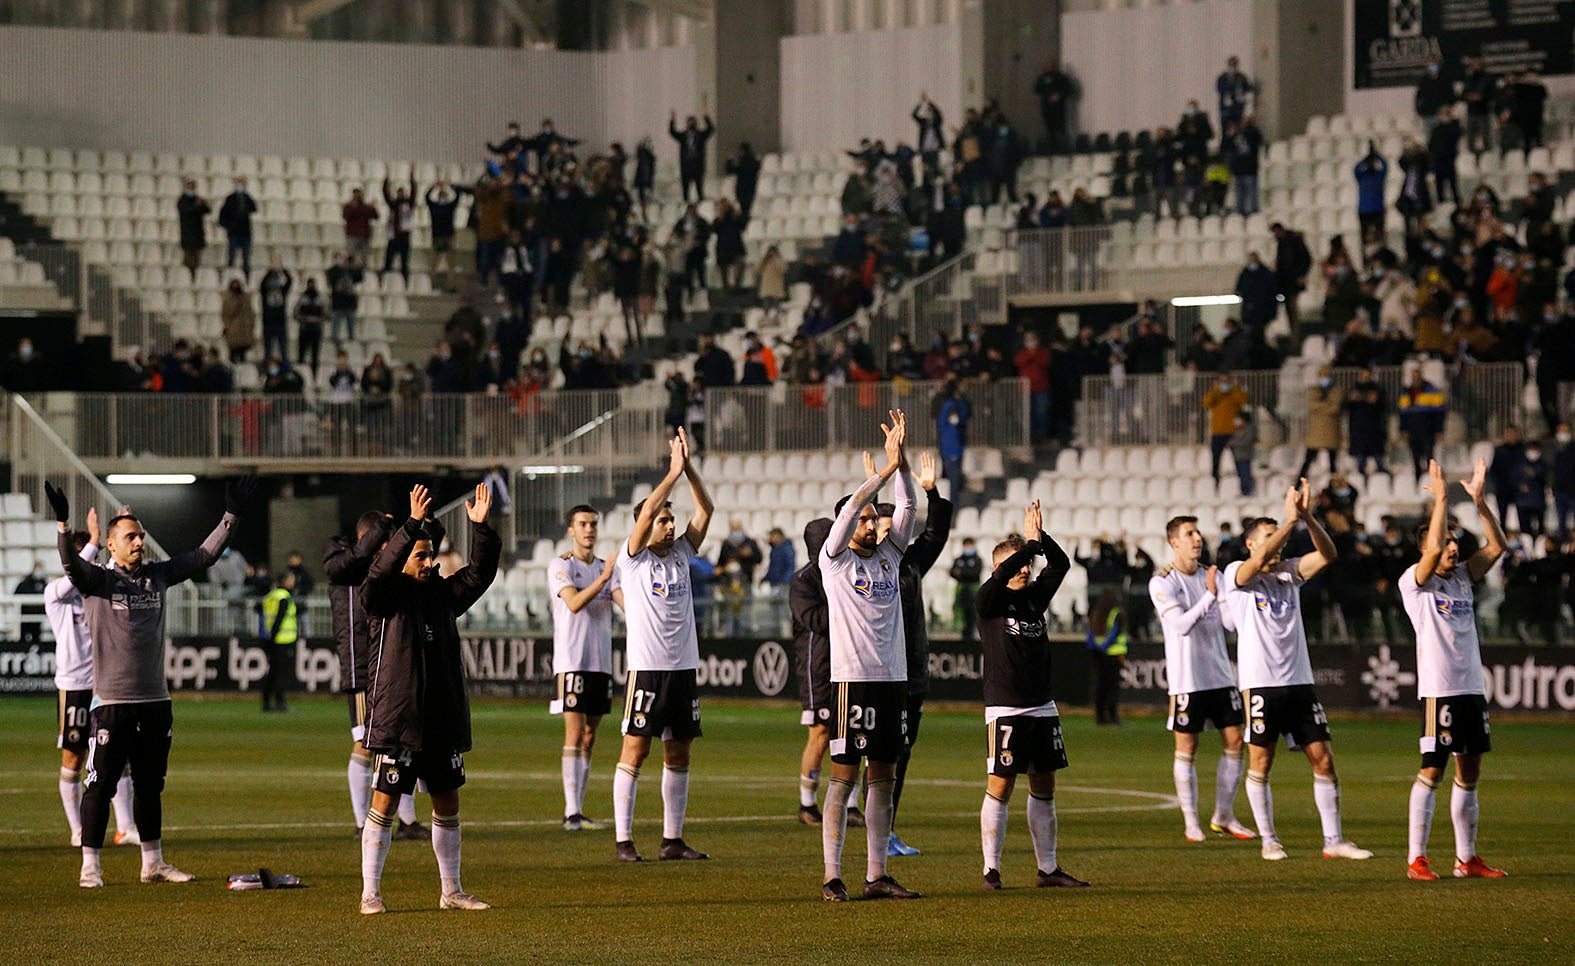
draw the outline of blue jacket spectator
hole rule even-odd
[[[967,425],[972,413],[969,401],[962,394],[955,376],[949,378],[932,405],[935,413],[937,436],[937,445],[942,462],[942,476],[950,483],[950,501],[960,507],[962,490],[964,485],[963,460],[967,442]]]
[[[1447,409],[1445,396],[1439,388],[1423,379],[1419,370],[1413,374],[1411,383],[1403,389],[1397,401],[1401,432],[1407,437],[1413,460],[1415,475],[1420,479],[1426,472],[1437,442],[1444,430]]]
[[[768,568],[762,581],[775,591],[780,591],[791,583],[796,567],[796,549],[780,528],[772,528],[768,536],[769,553]]]
[[[1380,227],[1385,207],[1384,192],[1388,168],[1387,162],[1377,151],[1375,146],[1370,143],[1368,154],[1355,165],[1353,172],[1358,188],[1357,212],[1365,230],[1369,220],[1375,217]]]

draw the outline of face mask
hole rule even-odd
[[[1342,497],[1348,497],[1352,492],[1351,488],[1347,486],[1348,487],[1340,487],[1335,490],[1336,494]]]
[[[1568,444],[1572,438],[1570,432],[1559,432],[1556,437],[1561,444]]]
[[[1430,65],[1428,68],[1428,73],[1433,76],[1438,76],[1440,72],[1440,67],[1437,65]]]
[[[976,332],[968,333],[968,339],[970,342],[977,343],[980,341],[980,334]]]
[[[487,354],[489,359],[495,362],[501,359],[501,354],[497,351],[492,351]]]
[[[21,359],[28,360],[32,357],[34,350],[32,346],[23,346],[19,348],[19,355]]]
[[[1373,270],[1373,277],[1376,279],[1381,279],[1385,277],[1387,271],[1381,267]]]
[[[971,557],[976,556],[976,550],[972,547],[964,547],[961,554],[966,557]]]
[[[1528,460],[1533,461],[1533,462],[1539,460],[1541,456],[1540,450],[1528,450],[1526,454]]]
[[[902,351],[902,344],[899,342],[894,342],[890,344],[890,351],[894,353]]]
[[[1030,350],[1036,349],[1039,345],[1038,340],[1030,338],[1025,340],[1024,347]]]
[[[1321,378],[1318,382],[1319,387],[1325,389],[1332,387],[1333,383],[1332,378]]]
[[[581,349],[578,354],[579,358],[583,359],[589,359],[591,355],[590,349]]]
[[[440,353],[440,359],[447,361],[451,358],[451,352],[445,350]]]
[[[280,371],[278,367],[274,366],[270,366],[268,370],[270,376],[278,376]]]

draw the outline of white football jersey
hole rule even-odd
[[[1415,564],[1399,577],[1399,591],[1404,607],[1416,633],[1417,693],[1420,698],[1485,694],[1478,629],[1475,620],[1473,587],[1463,561],[1448,578],[1436,573],[1421,586],[1417,585]]]
[[[56,671],[54,681],[58,690],[92,690],[94,683],[91,635],[86,621],[83,597],[67,576],[49,582],[44,591],[45,612],[55,638]],[[96,559],[98,547],[90,543],[84,547],[79,556],[90,564]]]
[[[1207,589],[1205,570],[1201,566],[1190,576],[1173,567],[1164,574],[1153,576],[1149,583],[1149,594],[1163,629],[1169,694],[1177,695],[1236,686],[1224,636],[1221,609],[1215,597]]]
[[[1305,582],[1297,570],[1298,558],[1281,561],[1254,576],[1244,587],[1237,587],[1236,576],[1242,562],[1229,564],[1222,576],[1224,587],[1223,602],[1230,612],[1238,632],[1238,686],[1243,690],[1266,687],[1281,687],[1314,683],[1301,611],[1298,588]]]
[[[850,547],[833,558],[822,548],[819,564],[828,605],[831,676],[835,682],[907,680],[905,633],[900,594],[899,575],[902,553],[887,541],[880,543],[871,557],[862,557]]]
[[[561,595],[564,589],[583,590],[599,578],[606,564],[599,559],[585,564],[572,555],[554,558],[548,565],[547,575],[554,629],[553,674],[573,672],[611,673],[613,592],[620,587],[620,575],[617,566],[607,584],[578,613],[572,612]]]
[[[664,557],[647,548],[630,557],[626,542],[620,547],[617,565],[624,596],[627,637],[627,668],[631,671],[661,671],[693,669],[699,666],[698,646],[689,570],[694,551],[685,536],[680,535]]]

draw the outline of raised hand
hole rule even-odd
[[[902,410],[889,410],[890,425],[882,422],[881,427],[885,437],[884,449],[888,460],[888,466],[896,466],[901,464],[903,457],[903,450],[906,434],[906,421]]]
[[[1312,504],[1312,499],[1310,485],[1306,478],[1302,478],[1299,485],[1297,506],[1298,510],[1298,515],[1304,517],[1310,513]]]
[[[256,494],[259,484],[257,475],[246,475],[235,481],[231,481],[226,484],[225,495],[226,511],[233,515],[239,516],[249,504]]]
[[[677,435],[682,447],[685,468],[688,468],[691,455],[690,446],[688,440],[686,431],[681,427],[677,431]]]
[[[431,504],[430,492],[426,486],[418,484],[411,489],[409,496],[410,518],[419,521],[425,519]]]
[[[1218,596],[1218,568],[1215,566],[1209,566],[1205,571],[1205,582],[1206,588],[1210,595],[1214,596]]]
[[[1429,481],[1421,487],[1423,491],[1433,496],[1435,500],[1444,501],[1448,485],[1441,467],[1436,460],[1430,460],[1428,468]]]
[[[1485,491],[1485,480],[1487,468],[1487,462],[1485,458],[1479,458],[1475,464],[1472,477],[1469,481],[1461,481],[1461,485],[1472,499],[1474,504],[1479,508],[1483,506]]]
[[[1286,521],[1293,521],[1300,516],[1300,495],[1299,490],[1295,485],[1287,490],[1284,503],[1284,516]]]
[[[476,486],[473,500],[466,503],[466,513],[472,523],[483,523],[487,520],[492,499],[491,488],[484,483],[480,483]]]
[[[869,451],[863,451],[862,456],[863,465],[865,472],[865,479],[875,476],[877,472],[873,457]]]
[[[56,520],[63,525],[68,523],[70,518],[69,501],[64,491],[55,487],[46,480],[45,485],[45,495]]]
[[[681,434],[675,436],[670,442],[670,457],[668,475],[675,479],[683,473],[687,459],[685,443]]]
[[[97,546],[101,546],[101,532],[99,516],[96,506],[89,508],[86,519],[89,538],[89,543]]]
[[[937,468],[934,456],[928,451],[923,451],[919,457],[920,469],[919,483],[924,490],[931,491],[935,490],[937,479]]]

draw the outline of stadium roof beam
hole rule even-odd
[[[669,12],[695,21],[708,22],[713,19],[713,7],[712,0],[629,0],[629,2],[654,10]]]
[[[354,0],[302,0],[293,5],[292,15],[295,23],[304,26],[343,7],[350,5]]]

